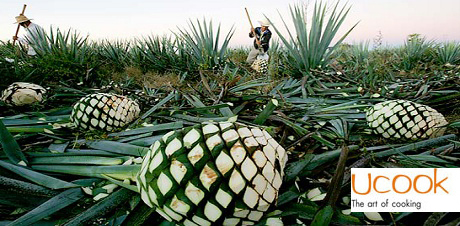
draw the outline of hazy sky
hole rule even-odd
[[[236,30],[231,42],[231,46],[250,45],[251,41],[247,36],[250,27],[244,11],[244,6],[248,8],[254,24],[266,14],[276,25],[283,26],[277,11],[290,23],[289,5],[301,1],[281,0],[224,0],[195,0],[191,1],[183,0],[156,1],[126,0],[39,0],[32,1],[0,0],[0,40],[5,41],[11,39],[16,29],[14,17],[18,15],[22,9],[23,4],[28,4],[25,15],[48,30],[50,25],[64,29],[72,28],[84,35],[89,34],[91,39],[126,39],[151,35],[171,34],[171,30],[177,32],[177,26],[186,28],[188,19],[207,18],[222,24],[222,32],[227,32],[233,24]],[[453,40],[460,41],[460,0],[348,0],[351,10],[341,30],[343,32],[355,23],[361,21],[345,41],[349,43],[371,40],[381,31],[383,38],[383,42],[391,45],[402,44],[408,34],[419,33],[430,39],[434,39],[438,41]],[[312,7],[315,1],[302,1],[309,2]]]

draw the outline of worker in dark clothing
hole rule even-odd
[[[252,49],[247,58],[246,62],[250,64],[251,64],[255,61],[257,57],[260,52],[262,49],[262,53],[264,53],[268,51],[269,47],[269,41],[271,37],[272,33],[271,32],[268,28],[270,24],[268,20],[264,19],[264,20],[259,21],[261,27],[256,27],[255,29],[251,29],[251,31],[249,34],[249,38],[254,38],[254,33],[255,33],[257,37],[254,41],[254,49]],[[261,47],[260,51],[259,49]]]

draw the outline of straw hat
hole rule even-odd
[[[257,21],[259,22],[261,26],[270,26],[270,22],[265,18],[264,19]]]
[[[33,19],[30,19],[23,15],[20,15],[15,17],[16,21],[15,24],[20,23],[21,23],[32,20]]]

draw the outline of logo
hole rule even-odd
[[[352,212],[460,212],[460,207],[457,206],[455,200],[460,201],[460,168],[357,168],[353,168],[351,179],[351,202]]]

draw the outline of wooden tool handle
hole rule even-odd
[[[254,28],[248,12],[247,8],[245,8],[246,14],[250,23],[251,27],[251,29],[253,32],[253,34],[258,43],[260,42],[258,38],[257,37],[256,32],[255,34],[255,30]]]
[[[20,15],[24,15],[25,11],[27,5],[25,4],[24,4],[22,12]]]
[[[18,23],[17,29],[14,37],[18,38],[17,37],[20,27],[20,24]],[[20,15],[24,15],[25,11],[27,5],[25,4],[24,3],[23,9]],[[15,45],[16,39],[14,39],[13,42],[13,46]]]

